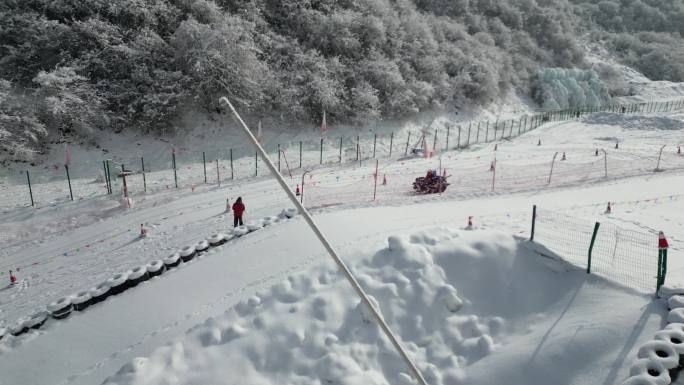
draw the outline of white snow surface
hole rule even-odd
[[[666,301],[585,273],[554,258],[541,257],[528,242],[532,205],[585,220],[607,222],[642,232],[665,231],[671,246],[667,286],[684,288],[684,261],[679,257],[684,246],[684,157],[675,153],[684,129],[684,113],[635,115],[597,114],[573,121],[549,124],[515,139],[483,144],[440,154],[452,184],[444,195],[412,195],[410,183],[428,168],[439,168],[440,157],[381,161],[379,175],[387,175],[388,185],[378,185],[376,201],[372,201],[374,162],[315,168],[306,182],[304,200],[323,230],[370,294],[431,384],[619,384],[625,379],[641,345],[652,339],[668,317]],[[26,195],[22,185],[2,196],[0,226],[0,279],[7,280],[6,270],[15,269],[19,284],[0,288],[0,384],[309,384],[412,384],[409,373],[301,218],[281,220],[294,214],[282,208],[290,206],[275,181],[265,178],[239,180],[232,183],[166,190],[168,171],[159,171],[161,190],[134,194],[135,207],[121,206],[118,195],[28,207],[14,207]],[[14,338],[4,330],[41,320],[45,307],[59,299],[83,292],[73,303],[88,300],[88,290],[118,274],[152,263],[160,269],[164,258],[213,234],[227,234],[231,240],[172,270],[62,320],[48,319],[42,327]],[[225,211],[226,198],[233,200],[241,195],[247,204],[245,219],[250,227],[232,229],[232,214]],[[673,84],[666,89],[646,84],[653,97],[674,98],[683,91]],[[553,181],[548,183],[550,161],[556,152],[567,153],[567,161],[556,161]],[[608,155],[609,178],[604,178],[604,159],[594,157],[595,148],[604,148]],[[492,192],[489,164],[497,156],[497,186]],[[167,142],[154,148],[160,160],[168,158]],[[666,145],[660,165],[663,172],[653,173],[661,146]],[[293,190],[304,170],[295,170],[291,182]],[[147,238],[137,236],[141,222],[148,231]],[[607,201],[614,202],[612,214],[604,214]],[[200,166],[193,164],[193,178],[199,180]],[[464,231],[469,216],[473,216],[474,228]],[[207,140],[197,137],[187,147]],[[611,148],[618,139],[620,150]]]
[[[540,384],[552,379],[554,384],[591,384],[611,380],[623,363],[615,359],[631,336],[632,329],[615,327],[618,322],[633,322],[646,311],[648,324],[657,324],[657,313],[649,298],[620,290],[561,262],[545,259],[526,248],[525,243],[509,235],[496,232],[465,232],[439,228],[405,237],[390,237],[389,246],[370,255],[363,253],[350,256],[358,281],[375,300],[392,329],[398,334],[430,384],[499,384],[504,378],[508,384]],[[132,359],[104,384],[384,384],[412,384],[407,369],[376,324],[365,315],[359,300],[331,262],[288,277],[269,289],[257,292],[222,315],[210,319],[188,331],[187,335],[157,350],[148,357]],[[457,295],[464,305],[453,310],[448,307]],[[591,325],[584,321],[591,312]]]

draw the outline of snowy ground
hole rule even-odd
[[[374,164],[370,161],[340,168],[317,168],[305,186],[305,202],[345,259],[349,260],[433,384],[497,384],[505,377],[509,383],[613,384],[626,377],[636,347],[661,327],[665,306],[648,294],[628,289],[535,254],[528,242],[531,205],[593,221],[600,220],[643,231],[665,230],[672,246],[668,283],[684,283],[684,262],[676,258],[684,246],[684,198],[684,157],[675,154],[684,129],[683,113],[662,116],[629,116],[598,114],[576,121],[548,125],[510,141],[473,146],[465,151],[443,153],[440,161],[451,177],[448,192],[437,196],[417,196],[410,193],[410,182],[428,167],[439,168],[439,158],[381,162],[379,174],[387,176],[388,184],[378,186],[376,201],[372,201]],[[39,384],[150,383],[266,383],[319,384],[331,380],[345,383],[401,384],[403,366],[372,325],[363,321],[357,300],[300,218],[252,233],[177,269],[60,322],[50,321],[41,329],[18,337],[7,336],[0,341],[0,384]],[[116,200],[102,197],[34,209],[6,209],[0,222],[0,271],[18,270],[19,286],[0,290],[0,328],[60,297],[94,286],[116,273],[139,266],[229,227],[224,211],[226,197],[244,196],[250,219],[273,215],[289,204],[274,182],[262,177],[225,186],[198,186],[194,192],[162,189],[154,193],[134,195],[135,205],[129,210]],[[443,303],[447,292],[463,300],[463,308],[452,313]],[[609,177],[605,179],[604,158],[593,155],[596,148],[606,149]],[[151,236],[142,240],[136,236],[141,222],[150,228]],[[495,155],[498,164],[494,191],[489,166]],[[474,216],[477,231],[462,231],[469,216]],[[661,162],[662,172],[654,173],[661,145],[666,145]],[[552,182],[548,183],[551,160],[558,151]],[[612,215],[602,214],[608,201],[615,202]],[[388,249],[388,236],[404,238]],[[292,178],[293,189],[302,174]],[[621,148],[613,149],[617,137]]]

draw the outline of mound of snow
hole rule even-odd
[[[618,326],[611,318],[618,314],[633,323],[633,318],[624,316],[612,303],[633,303],[640,315],[645,297],[588,280],[584,271],[569,270],[553,265],[562,263],[540,257],[511,236],[495,233],[438,230],[430,233],[388,237],[388,246],[373,254],[347,258],[358,281],[431,385],[467,384],[490,385],[504,382],[514,385],[545,383],[544,379],[561,384],[589,384],[610,365],[629,337],[631,328]],[[211,318],[168,346],[160,348],[147,358],[132,360],[107,380],[105,384],[228,383],[271,384],[415,384],[404,364],[382,333],[369,309],[355,294],[334,264],[320,265],[286,279],[241,301],[222,316]],[[628,377],[626,366],[620,379]]]

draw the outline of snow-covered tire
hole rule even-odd
[[[25,324],[27,328],[32,329],[39,329],[47,320],[49,316],[48,312],[44,310],[40,310],[30,316],[29,317]]]
[[[656,361],[646,358],[642,358],[635,360],[630,369],[630,376],[636,376],[634,377],[642,376],[649,381],[647,384],[660,385],[669,385],[671,382],[671,378],[668,369],[663,366],[661,362]]]
[[[622,383],[622,385],[664,385],[661,380],[655,378],[647,374],[641,374],[639,375],[631,376]]]
[[[257,231],[263,227],[263,225],[261,221],[251,221],[247,223],[245,227],[247,228],[249,232]]]
[[[645,358],[663,365],[665,369],[669,370],[677,367],[679,363],[679,356],[676,350],[670,343],[660,340],[651,340],[642,345],[637,352],[637,358]]]
[[[243,236],[249,232],[249,230],[244,226],[240,226],[236,227],[232,230],[232,234],[236,237],[239,237]]]
[[[128,281],[128,271],[123,273],[119,273],[115,274],[112,278],[108,279],[106,282],[110,287],[110,292],[109,290],[110,295],[117,295],[128,289],[130,287]]]
[[[85,290],[87,291],[82,291],[72,296],[71,301],[74,310],[78,311],[82,311],[94,303],[92,297],[90,290]]]
[[[684,323],[684,308],[676,308],[669,311],[667,318],[667,322],[670,323]]]
[[[236,238],[235,234],[233,234],[232,232],[228,234],[224,234],[224,244]]]
[[[149,279],[149,275],[147,271],[147,266],[143,265],[135,268],[127,272],[128,276],[127,278],[129,287],[135,287],[140,283],[145,281]]]
[[[0,328],[0,339],[1,341],[8,332],[7,329],[3,327],[4,328]]]
[[[295,208],[287,208],[289,209],[284,209],[281,214],[281,218],[292,218],[298,214],[298,210]]]
[[[110,287],[106,282],[102,282],[91,289],[89,293],[92,297],[91,301],[91,305],[93,305],[103,301],[109,297],[110,293]]]
[[[164,262],[161,260],[156,260],[147,264],[146,268],[147,268],[148,275],[150,278],[161,275],[166,270]]]
[[[206,240],[201,240],[194,246],[197,254],[204,253],[209,249],[209,242]]]
[[[163,263],[167,271],[168,270],[175,267],[176,267],[180,264],[181,260],[181,258],[179,252],[176,252],[172,254],[163,259]]]
[[[53,318],[58,319],[62,319],[67,318],[70,314],[72,310],[72,298],[69,296],[58,299],[47,306],[47,309],[50,313]]]
[[[195,257],[196,253],[196,250],[194,245],[187,245],[189,246],[184,246],[179,252],[179,254],[183,262],[187,262],[191,260]]]
[[[225,234],[219,233],[215,233],[217,234],[212,234],[207,240],[210,246],[213,247],[219,246],[225,243]]]
[[[674,295],[668,299],[668,307],[670,310],[678,308],[684,308],[684,295]]]
[[[8,332],[13,336],[18,336],[27,332],[29,329],[27,325],[28,317],[23,317],[15,322],[14,324],[8,326]]]
[[[669,323],[665,328],[664,330],[678,330],[684,332],[684,323]]]

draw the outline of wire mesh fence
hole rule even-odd
[[[650,232],[625,229],[611,223],[594,222],[547,210],[535,208],[533,240],[559,256],[566,261],[591,273],[596,274],[631,288],[646,292],[657,290],[658,280],[658,234]]]
[[[26,171],[14,176],[13,183],[0,184],[0,210],[30,205],[55,205],[71,200],[87,199],[112,194],[123,194],[126,189],[131,195],[173,189],[193,189],[201,185],[216,185],[239,179],[251,178],[268,173],[253,149],[247,145],[225,149],[208,146],[202,151],[195,148],[169,147],[146,153],[134,149],[126,156],[113,155],[106,161],[72,162],[68,181],[64,165],[49,165],[39,172],[32,171],[29,178]],[[415,151],[442,151],[465,148],[474,144],[494,142],[526,133],[548,122],[570,120],[594,112],[637,113],[655,113],[672,111],[684,108],[684,100],[678,101],[641,103],[626,105],[611,105],[540,112],[515,119],[470,122],[434,127],[430,124],[419,132],[390,132],[281,143],[266,149],[283,173],[298,169],[335,165],[364,167],[369,159],[397,160],[409,156]],[[544,185],[546,164],[520,166],[498,162],[495,175],[482,174],[480,166],[459,166],[456,184],[463,195],[485,193],[494,190],[501,192],[523,190]],[[547,183],[555,186],[580,180],[597,180],[606,176],[601,167],[610,171],[610,177],[619,177],[652,171],[659,162],[655,157],[635,159],[611,159],[607,168],[599,159],[580,165],[559,164],[552,181]],[[347,191],[327,191],[331,195],[344,194],[356,200],[367,197],[368,179],[360,178],[361,187],[344,186]],[[682,158],[665,153],[660,161],[665,167],[678,168]],[[406,177],[399,169],[386,169],[384,175],[396,181]],[[392,187],[383,187],[376,196],[388,195],[395,192]],[[321,184],[321,191],[328,187]]]

